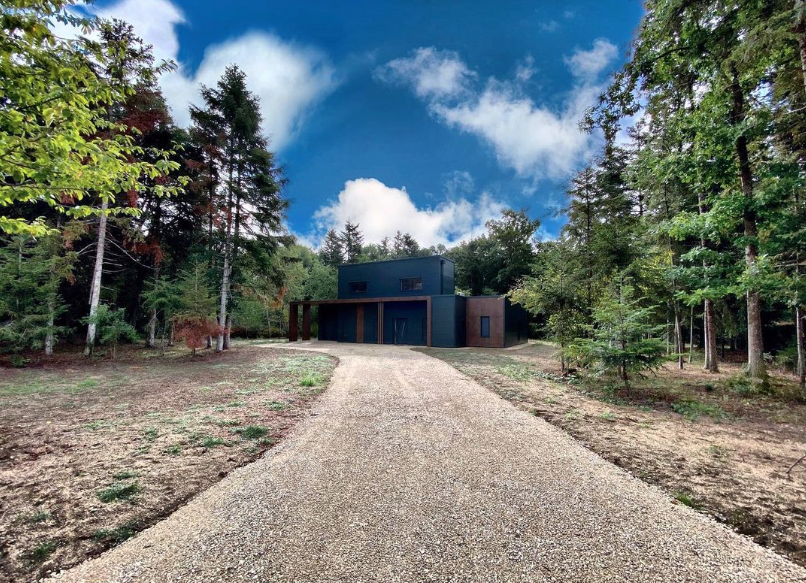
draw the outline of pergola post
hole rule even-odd
[[[311,304],[303,304],[302,317],[302,341],[309,341],[311,338]]]
[[[298,304],[292,302],[289,306],[289,317],[288,338],[289,342],[294,342],[298,340]]]

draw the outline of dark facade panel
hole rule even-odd
[[[514,304],[507,298],[505,298],[505,346],[512,346],[517,344],[526,343],[528,340],[528,314],[524,308],[518,304]]]
[[[472,347],[480,347],[501,348],[505,347],[505,297],[467,297],[466,302],[466,345]],[[482,317],[489,318],[489,337],[482,337]]]
[[[375,344],[378,343],[378,303],[371,303],[369,304],[363,304],[364,308],[364,323],[363,343]]]
[[[406,296],[427,296],[454,293],[454,264],[449,260],[436,255],[427,257],[341,265],[338,269],[338,299],[376,298]],[[412,285],[411,280],[422,277],[422,290]],[[407,280],[405,284],[401,280]]]
[[[357,342],[357,308],[356,304],[344,304],[338,306],[338,335],[337,340],[340,342]]]
[[[456,300],[457,296],[451,295],[445,296],[432,296],[432,346],[437,347],[454,347],[457,345],[456,332]]]
[[[323,305],[318,307],[318,340],[334,341],[338,341],[338,306],[334,305]]]
[[[426,346],[427,342],[427,311],[426,302],[422,301],[415,302],[388,302],[384,304],[384,320],[383,324],[384,338],[384,344],[396,344]]]

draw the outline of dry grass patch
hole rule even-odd
[[[563,378],[553,344],[534,342],[513,349],[420,349],[424,353],[442,359],[516,405],[567,431],[595,452],[646,481],[663,487],[674,501],[701,510],[802,565],[806,565],[806,461],[796,463],[806,452],[806,403],[798,399],[797,385],[791,377],[773,376],[770,392],[761,395],[742,384],[739,364],[721,363],[722,372],[716,375],[704,372],[696,362],[679,372],[671,363],[656,374],[635,380],[629,395],[617,383],[602,379]]]
[[[208,354],[192,359],[180,349],[159,357],[158,352],[131,348],[114,360],[88,360],[76,355],[62,355],[27,369],[0,369],[0,543],[0,582],[31,580],[77,563],[135,535],[237,467],[251,461],[277,441],[296,423],[310,403],[328,384],[336,359],[320,354],[252,346],[244,343],[221,355]]]

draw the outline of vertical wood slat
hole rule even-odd
[[[356,343],[364,343],[364,305],[358,305],[356,308],[356,315],[357,313],[356,324],[357,328],[356,333]]]

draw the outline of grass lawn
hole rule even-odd
[[[806,460],[796,463],[806,452],[806,408],[793,377],[774,375],[770,395],[755,395],[739,381],[740,365],[720,362],[721,374],[703,372],[699,363],[688,365],[680,372],[673,363],[667,364],[660,372],[635,380],[629,394],[617,382],[606,379],[562,378],[555,346],[541,341],[508,349],[418,349],[443,360],[525,410],[565,430],[604,457],[642,479],[662,487],[679,502],[701,510],[802,565],[806,565]]]
[[[252,461],[284,435],[302,415],[312,399],[327,387],[336,360],[326,355],[255,346],[256,342],[236,342],[232,349],[219,356],[208,351],[193,360],[184,348],[174,348],[163,356],[156,352],[133,347],[123,351],[115,361],[84,358],[75,354],[63,354],[25,369],[0,368],[0,533],[0,582],[29,580],[75,564],[133,536],[239,466]]]

